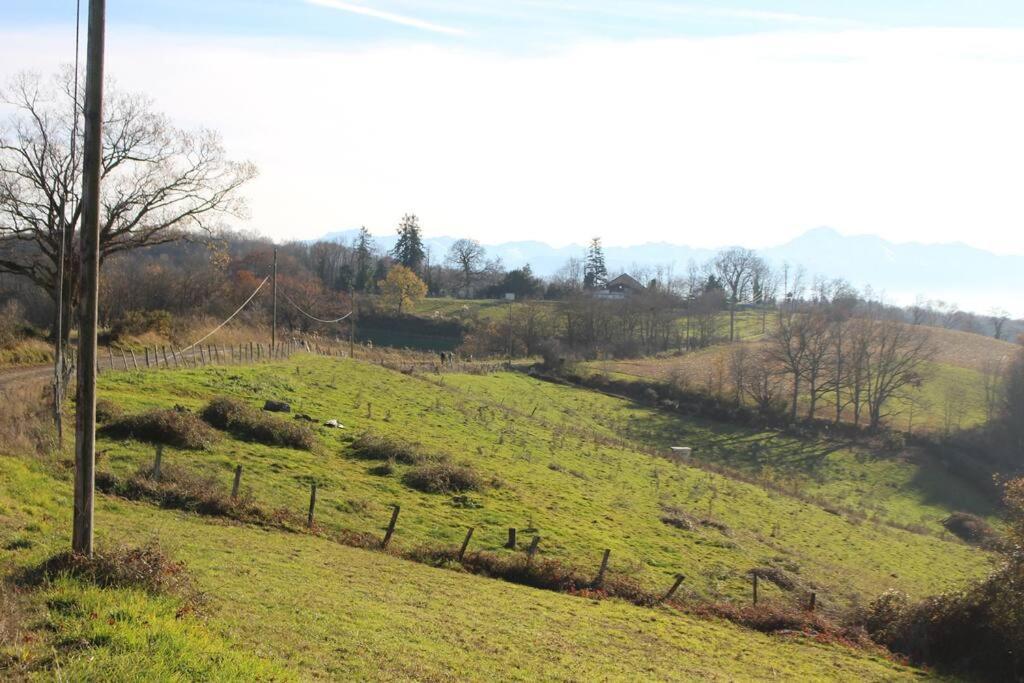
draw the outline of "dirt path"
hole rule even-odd
[[[48,366],[41,366],[19,367],[0,369],[0,395],[5,394],[10,389],[18,385],[50,380],[53,374],[53,367]]]

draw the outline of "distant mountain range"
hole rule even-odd
[[[995,308],[1005,309],[1015,317],[1024,317],[1024,256],[995,254],[960,243],[940,244],[896,243],[871,235],[846,236],[831,228],[822,227],[811,230],[787,243],[758,251],[773,264],[789,263],[803,266],[809,273],[845,279],[861,289],[868,286],[892,303],[910,304],[919,296],[953,303],[966,310],[985,313]],[[703,263],[717,251],[659,242],[625,247],[605,247],[605,254],[610,273],[629,272],[633,266],[652,266],[673,263],[677,275],[683,275],[689,261]],[[529,264],[537,275],[550,276],[571,257],[583,257],[586,245],[555,247],[536,241],[519,241],[485,245],[489,257],[499,257],[506,267],[513,268]],[[431,237],[424,240],[434,259],[442,260],[456,237]],[[349,243],[358,234],[357,229],[326,234],[322,239]],[[396,236],[374,236],[381,249],[391,249]]]

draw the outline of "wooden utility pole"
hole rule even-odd
[[[276,247],[273,253],[273,267],[272,296],[273,300],[272,309],[272,348],[275,352],[277,348],[276,344],[277,300],[277,259],[278,253]]]
[[[349,357],[350,359],[354,358],[354,353],[355,329],[357,313],[356,306],[356,296],[354,288],[350,290],[350,294],[352,314],[350,317],[349,340]]]
[[[105,23],[105,0],[89,0],[84,129],[81,252],[81,299],[79,311],[79,354],[76,411],[76,455],[72,546],[75,553],[91,556],[93,552],[93,517],[95,474],[96,383],[100,234],[99,226],[101,173]]]

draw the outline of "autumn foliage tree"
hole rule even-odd
[[[389,272],[386,278],[377,283],[385,302],[396,309],[399,314],[407,311],[409,307],[424,297],[427,292],[427,285],[410,269],[404,266],[396,265]]]

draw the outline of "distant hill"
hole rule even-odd
[[[984,313],[996,307],[1005,309],[1016,317],[1024,317],[1024,255],[999,255],[959,243],[942,244],[896,243],[871,235],[845,236],[832,228],[815,228],[785,244],[758,250],[774,264],[787,262],[804,266],[809,272],[844,278],[861,289],[867,285],[893,303],[910,304],[917,296],[954,303],[966,310]],[[627,271],[635,264],[642,266],[674,264],[676,273],[682,275],[689,261],[704,262],[716,251],[660,242],[623,247],[606,247],[606,259],[612,272]],[[554,247],[538,241],[519,241],[485,245],[490,257],[498,256],[507,267],[519,267],[528,263],[541,276],[550,276],[572,256],[583,257],[585,245]],[[425,242],[436,259],[443,258],[455,237],[428,237]],[[326,234],[322,239],[350,242],[357,233],[355,229]],[[374,237],[379,246],[388,250],[394,243],[394,235]]]

